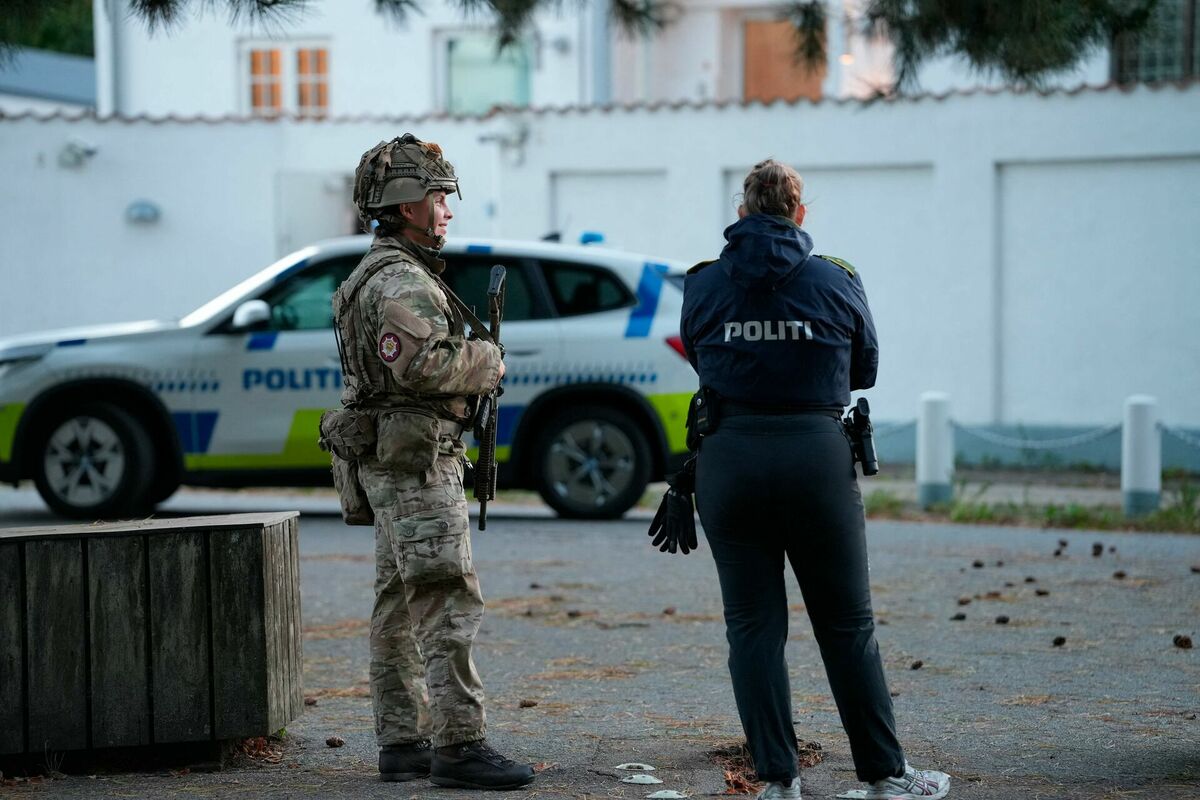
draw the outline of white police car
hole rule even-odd
[[[180,484],[219,486],[319,485],[329,483],[328,455],[317,447],[317,424],[322,411],[339,403],[342,374],[332,332],[331,294],[366,252],[369,236],[324,241],[289,255],[178,321],[129,323],[0,340],[0,481],[32,478],[46,503],[59,513],[82,519],[141,513],[170,496]],[[533,488],[564,517],[618,517],[638,500],[648,482],[674,470],[685,453],[683,421],[696,378],[677,338],[684,266],[613,251],[545,243],[478,241],[446,245],[447,281],[464,301],[486,311],[485,292],[491,264],[508,267],[504,338],[507,369],[497,428],[501,486]]]

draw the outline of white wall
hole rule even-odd
[[[364,149],[407,130],[406,123],[321,127],[260,122],[210,124],[0,120],[0,210],[0,287],[0,334],[127,319],[179,317],[288,251],[315,238],[346,233],[343,213],[319,214],[319,209],[346,209],[325,183],[348,180]],[[454,228],[466,234],[488,234],[486,181],[477,179],[491,169],[492,150],[475,144],[478,132],[443,123],[435,131],[417,130],[427,139],[434,132],[467,176],[463,189],[470,201],[462,207]],[[68,170],[57,163],[60,149],[75,138],[96,147],[96,154],[80,167]],[[150,224],[128,222],[125,209],[136,200],[149,200],[161,210],[160,221]],[[312,190],[303,195],[289,190],[306,185]]]
[[[997,347],[1000,355],[1001,414],[1007,419],[1029,419],[1041,413],[1045,397],[1016,390],[1025,386],[1042,386],[1065,410],[1102,404],[1117,408],[1133,386],[1160,399],[1168,419],[1200,406],[1196,394],[1179,394],[1180,387],[1194,385],[1200,366],[1200,232],[1195,223],[1200,214],[1200,152],[1189,155],[1075,159],[998,165],[998,192],[1000,199],[1000,305],[1003,310]],[[1054,225],[1045,224],[1047,209],[1054,209]]]
[[[877,103],[522,113],[480,121],[432,119],[345,123],[142,123],[0,120],[0,285],[20,288],[0,294],[0,335],[70,324],[181,314],[274,259],[284,246],[339,230],[344,221],[333,185],[350,174],[363,149],[406,130],[442,143],[461,176],[465,200],[458,207],[451,235],[538,238],[553,228],[603,231],[611,244],[663,257],[694,261],[719,253],[722,229],[736,218],[734,196],[748,166],[770,155],[800,167],[811,204],[807,226],[820,252],[844,257],[861,269],[882,337],[882,370],[872,401],[885,419],[912,418],[916,394],[930,388],[952,392],[955,417],[965,423],[1106,424],[1119,418],[1121,397],[1143,391],[1156,393],[1172,424],[1200,426],[1200,304],[1200,192],[1200,86],[1049,95],[1012,93]],[[95,143],[98,154],[77,170],[58,166],[57,151],[72,137]],[[123,219],[126,206],[139,197],[155,201],[164,213],[157,225],[134,225]]]

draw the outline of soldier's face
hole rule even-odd
[[[446,192],[441,190],[435,190],[428,195],[426,200],[421,202],[404,204],[400,206],[402,215],[420,229],[432,228],[436,236],[446,236],[449,222],[454,216],[449,206]],[[429,198],[432,198],[432,219],[430,219],[430,205]]]
[[[441,190],[432,192],[434,201],[433,206],[433,215],[432,226],[438,236],[445,236],[448,228],[448,223],[454,216],[450,208],[447,197],[447,193]]]

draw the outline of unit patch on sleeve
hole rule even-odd
[[[388,332],[383,335],[379,342],[379,352],[380,356],[384,361],[389,363],[394,362],[399,355],[400,351],[400,341],[398,337],[395,333]]]

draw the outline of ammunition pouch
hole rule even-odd
[[[432,412],[408,408],[377,412],[375,454],[381,466],[398,471],[419,473],[430,470],[436,462],[443,424]]]
[[[395,519],[393,525],[396,535],[399,573],[405,585],[412,586],[456,579],[473,573],[471,543],[467,528],[467,512],[465,498],[458,508],[424,511],[408,517]]]
[[[720,398],[715,391],[707,387],[701,386],[691,399],[685,423],[686,431],[686,438],[685,442],[688,449],[694,452],[699,449],[701,438],[716,431],[719,419],[719,404]]]
[[[374,514],[366,494],[359,481],[359,466],[357,460],[347,460],[342,458],[335,452],[332,457],[332,473],[334,486],[338,494],[343,518],[347,525],[374,525]]]
[[[376,433],[374,419],[370,412],[340,408],[326,411],[322,415],[319,426],[320,433],[319,444],[321,448],[331,452],[343,460],[351,461],[367,457],[374,450],[376,443]]]

